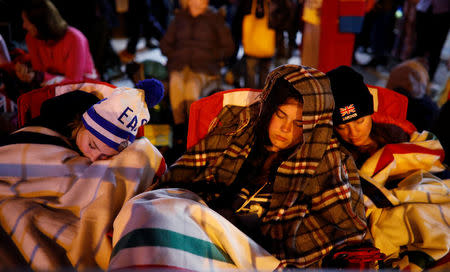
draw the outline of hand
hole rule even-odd
[[[35,75],[35,73],[28,65],[21,63],[16,63],[15,66],[15,71],[17,76],[21,81],[29,83],[32,81]]]

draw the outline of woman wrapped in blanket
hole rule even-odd
[[[341,66],[326,73],[329,78],[336,105],[333,114],[334,128],[341,143],[350,151],[356,162],[361,180],[368,224],[375,246],[388,257],[385,261],[386,268],[406,269],[416,271],[428,268],[450,251],[450,236],[448,228],[450,201],[448,189],[450,184],[448,167],[443,164],[444,151],[439,141],[433,134],[426,131],[420,133],[416,131],[409,134],[397,125],[373,122],[374,104],[372,95],[364,83],[362,75],[347,66]]]
[[[334,102],[327,77],[321,72],[312,68],[293,65],[284,65],[273,70],[268,76],[259,101],[246,107],[225,106],[211,125],[209,134],[177,160],[163,177],[158,188],[185,188],[197,193],[209,206],[231,222],[280,261],[280,267],[320,267],[324,257],[332,251],[353,243],[359,244],[364,240],[367,229],[359,180],[353,159],[342,149],[333,133],[331,118],[334,106]]]
[[[106,270],[111,250],[110,240],[107,234],[111,229],[112,222],[125,201],[146,188],[155,177],[161,176],[165,169],[165,162],[156,148],[146,139],[135,139],[138,127],[150,119],[149,108],[159,102],[163,94],[162,84],[155,80],[140,81],[136,88],[119,87],[115,89],[101,101],[93,94],[78,90],[57,96],[45,102],[41,109],[41,116],[7,137],[4,141],[0,141],[0,269],[21,269],[43,271],[70,269],[99,269]]]
[[[98,160],[107,159],[117,154],[134,141],[138,128],[149,121],[150,117],[148,109],[159,103],[163,96],[164,90],[161,82],[154,79],[147,79],[137,83],[137,89],[119,87],[112,94],[101,101],[95,94],[77,90],[60,95],[45,101],[41,107],[40,116],[30,121],[26,126],[31,127],[35,126],[48,128],[65,137],[68,141],[60,140],[63,138],[46,136],[40,133],[29,131],[20,131],[13,133],[0,142],[0,146],[9,144],[30,142],[41,143],[51,143],[64,146],[74,150],[86,157],[92,162]]]

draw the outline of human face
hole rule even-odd
[[[188,6],[190,13],[193,17],[196,17],[201,14],[207,9],[209,1],[207,0],[188,0]]]
[[[95,136],[88,130],[83,126],[77,134],[76,139],[76,143],[78,147],[85,157],[89,158],[91,162],[98,160],[104,160],[109,158],[119,153],[118,151],[110,147],[104,143]]]
[[[288,98],[285,103],[279,106],[277,110],[272,116],[269,126],[268,130],[269,138],[272,144],[273,145],[267,149],[276,152],[290,148],[298,144],[302,141],[303,135],[302,112],[303,108],[302,104],[298,101],[292,98]]]
[[[31,36],[36,37],[38,35],[38,31],[35,25],[30,22],[27,17],[25,12],[23,10],[22,13],[23,25],[22,25],[23,27]]]
[[[336,126],[336,130],[342,139],[347,142],[355,146],[360,147],[368,146],[373,142],[370,137],[370,134],[372,126],[372,119],[370,115],[365,116],[350,122]]]

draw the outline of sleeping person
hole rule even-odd
[[[149,79],[138,82],[137,89],[121,87],[116,89],[111,95],[101,101],[95,94],[77,90],[51,98],[42,104],[40,116],[30,121],[26,126],[39,126],[48,128],[64,136],[69,141],[61,141],[60,139],[44,137],[42,134],[30,132],[17,132],[12,134],[0,144],[4,145],[17,142],[34,141],[41,139],[69,146],[93,161],[109,158],[117,154],[134,141],[139,127],[147,123],[150,118],[149,109],[161,101],[164,91],[162,83],[155,79]]]
[[[41,116],[7,137],[0,145],[0,270],[34,270],[38,271],[73,270],[106,270],[112,250],[110,236],[113,221],[126,200],[143,191],[158,177],[164,173],[166,165],[160,152],[146,137],[136,138],[138,127],[150,121],[149,108],[161,100],[163,93],[162,83],[152,79],[142,81],[134,88],[119,87],[100,101],[93,95],[80,91],[73,91],[53,98],[44,103],[41,110]]]
[[[333,113],[333,120],[334,128],[343,145],[350,151],[358,167],[369,157],[376,151],[388,143],[397,143],[409,141],[410,137],[408,133],[403,130],[399,126],[392,124],[373,122],[371,114],[374,114],[373,98],[368,88],[363,81],[363,77],[349,66],[341,66],[326,73],[329,78],[335,101],[335,109]]]
[[[342,66],[327,72],[336,105],[333,114],[334,129],[342,145],[350,151],[356,162],[358,168],[365,197],[366,214],[375,246],[388,257],[387,268],[414,269],[422,270],[431,266],[440,258],[446,255],[450,249],[450,235],[448,229],[450,201],[448,188],[450,184],[448,177],[448,168],[443,162],[445,154],[440,142],[432,133],[425,131],[408,133],[398,126],[393,124],[374,122],[372,115],[374,111],[374,99],[360,74],[348,66]],[[378,108],[378,114],[383,114],[383,109]]]

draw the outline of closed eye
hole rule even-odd
[[[281,110],[279,108],[276,112],[277,117],[281,119],[283,119],[288,115]]]
[[[97,145],[94,143],[96,142],[91,139],[89,139],[89,147],[92,149],[98,149]]]
[[[303,122],[299,120],[295,120],[294,123],[296,126],[302,128],[303,126]]]
[[[339,125],[335,128],[338,130],[343,130],[347,127],[343,125]]]
[[[96,149],[92,142],[89,142],[89,148],[92,149]]]

